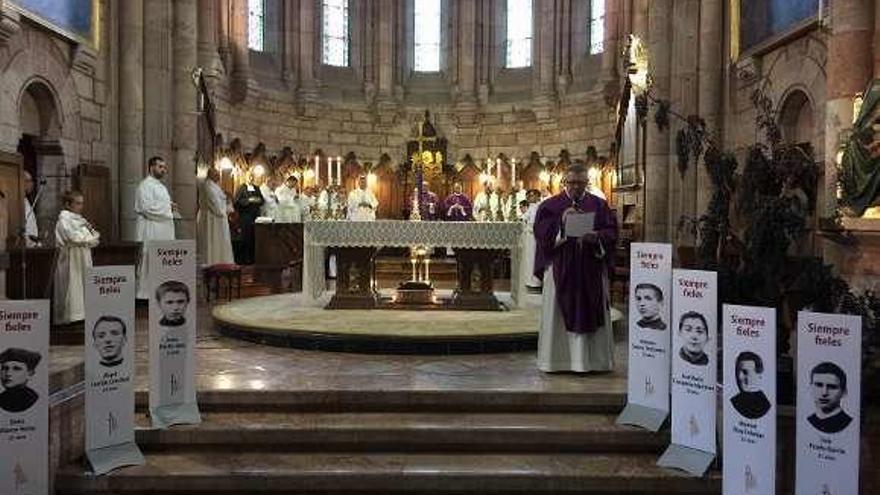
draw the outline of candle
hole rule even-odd
[[[431,259],[426,256],[424,260],[425,266],[425,276],[424,281],[426,282],[430,282],[430,278],[429,269],[430,260]]]
[[[515,158],[511,158],[511,186],[515,188],[516,182],[516,162]]]
[[[336,171],[337,177],[337,185],[341,185],[341,178],[342,180],[341,170],[342,158],[338,156],[337,157]]]
[[[319,156],[315,155],[314,174],[314,178],[315,184],[317,187],[320,183],[319,164]]]
[[[332,185],[333,184],[332,177],[332,158],[328,156],[327,159],[327,185],[328,187]]]
[[[498,182],[500,188],[501,180],[501,174],[502,176],[501,167],[501,160],[500,158],[496,158],[496,173]]]

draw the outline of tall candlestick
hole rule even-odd
[[[320,184],[319,163],[319,156],[315,154],[314,175],[315,186],[319,186]]]
[[[511,162],[511,184],[512,188],[516,186],[516,159],[512,157]]]
[[[333,184],[332,177],[332,158],[328,156],[327,159],[327,185],[328,187],[332,185]]]
[[[336,171],[337,177],[337,185],[341,185],[341,178],[342,180],[341,170],[342,158],[338,156],[337,157]]]

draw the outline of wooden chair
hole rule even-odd
[[[215,299],[219,299],[220,295],[221,280],[225,280],[227,291],[227,300],[232,300],[233,283],[235,283],[237,294],[237,298],[241,298],[241,286],[242,270],[240,266],[235,264],[216,264],[203,268],[203,278],[206,290],[206,301],[210,301],[213,293]]]

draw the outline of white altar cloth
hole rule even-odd
[[[379,220],[370,222],[338,221],[309,221],[304,224],[303,298],[307,305],[317,305],[326,287],[324,276],[324,248],[329,247],[403,247],[418,246],[481,249],[509,249],[511,253],[511,297],[515,306],[519,304],[519,295],[522,289],[518,275],[521,252],[521,234],[523,227],[522,222],[454,222],[387,220]]]

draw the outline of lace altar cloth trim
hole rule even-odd
[[[352,247],[406,247],[416,245],[443,247],[484,249],[501,248],[511,248],[518,245],[523,227],[520,222],[454,222],[387,220],[380,220],[369,222],[343,221],[323,221],[305,222],[305,237],[308,243],[315,246]]]

